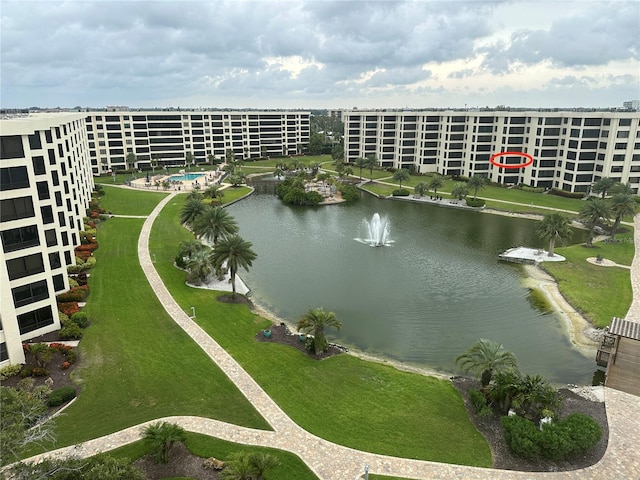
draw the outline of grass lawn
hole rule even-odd
[[[159,201],[168,194],[164,192],[153,192],[106,186],[103,190],[105,193],[100,198],[100,205],[108,212],[118,215],[149,215],[153,210]]]
[[[545,270],[555,277],[561,292],[574,307],[580,311],[598,328],[602,328],[610,324],[611,316],[624,317],[632,301],[632,292],[629,269],[614,267],[603,267],[587,263],[586,258],[602,255],[603,257],[624,265],[630,265],[633,257],[634,247],[632,242],[626,241],[619,244],[612,244],[596,243],[592,249],[581,245],[557,248],[555,252],[566,257],[568,262],[548,263],[542,263]],[[618,236],[622,239],[633,238],[633,232]]]
[[[203,459],[213,457],[223,460],[228,459],[230,454],[238,452],[263,452],[276,456],[280,462],[279,466],[270,471],[266,478],[272,478],[306,480],[314,480],[318,478],[306,465],[301,459],[292,453],[280,450],[254,446],[249,446],[233,443],[199,434],[187,432],[185,445],[190,452],[203,458]],[[154,451],[144,441],[139,441],[112,451],[108,454],[114,457],[133,461]],[[171,463],[171,453],[168,459]]]
[[[79,346],[80,363],[74,379],[80,383],[81,390],[77,400],[56,421],[57,445],[62,446],[101,436],[147,420],[170,415],[199,415],[249,427],[269,429],[268,425],[224,374],[174,322],[163,309],[147,281],[138,262],[137,243],[143,219],[113,218],[99,225],[98,238],[101,246],[96,252],[97,264],[91,273],[90,283],[91,291],[85,310],[92,320]]]
[[[485,441],[470,423],[460,396],[449,381],[399,371],[389,366],[363,361],[351,355],[342,355],[319,362],[306,357],[293,348],[277,344],[254,341],[254,335],[270,323],[243,306],[217,303],[215,298],[219,293],[187,287],[184,282],[185,274],[172,266],[178,243],[191,235],[177,222],[182,198],[178,198],[166,206],[154,225],[151,238],[151,249],[157,256],[156,267],[177,302],[188,312],[191,306],[196,307],[198,323],[232,355],[236,358],[269,394],[296,422],[309,431],[331,441],[366,451],[451,463],[491,466],[491,454]]]
[[[222,190],[223,196],[221,200],[223,204],[229,203],[240,198],[245,196],[250,193],[252,189],[246,186],[240,186],[236,187],[229,187]]]

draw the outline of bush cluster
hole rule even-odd
[[[482,392],[474,389],[469,391],[469,398],[472,405],[477,415],[481,417],[486,417],[491,415],[492,411],[490,407],[488,406],[485,398]]]
[[[59,303],[78,302],[84,301],[88,295],[89,291],[88,285],[81,286],[75,287],[66,292],[57,295],[56,298]]]
[[[360,196],[359,191],[356,187],[346,184],[342,184],[338,186],[338,191],[340,191],[342,195],[343,200],[347,202],[353,202],[359,200]]]
[[[0,381],[3,381],[11,377],[18,375],[21,371],[23,367],[21,364],[16,364],[14,365],[9,365],[1,369],[0,370]]]
[[[576,198],[580,199],[584,197],[585,193],[578,193],[568,192],[554,187],[550,189],[549,193],[553,195],[559,196],[567,198]]]
[[[70,320],[81,328],[86,328],[89,324],[89,320],[88,315],[84,312],[80,311],[75,313],[71,315]]]
[[[540,430],[533,422],[518,416],[502,417],[501,422],[505,431],[505,440],[513,454],[518,456],[531,459],[541,457],[556,460],[561,460],[577,456],[585,453],[596,445],[602,436],[602,429],[598,423],[589,416],[579,413],[575,413],[555,423],[547,424]]]
[[[405,189],[396,189],[392,191],[392,196],[409,196],[410,194],[409,190]]]
[[[476,208],[485,206],[485,200],[481,199],[475,199],[467,197],[466,202],[467,206],[473,207],[477,207]]]
[[[58,406],[76,397],[76,391],[74,387],[70,386],[65,386],[52,391],[49,395],[47,404],[51,407]]]
[[[42,367],[35,367],[33,368],[25,366],[21,368],[20,375],[22,378],[31,377],[40,377],[49,375],[49,371]]]
[[[58,308],[59,312],[60,312],[67,316],[71,316],[74,313],[80,311],[79,307],[78,302],[66,302],[64,303],[58,303]]]

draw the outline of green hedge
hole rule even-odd
[[[476,208],[485,206],[485,200],[481,199],[475,199],[467,197],[466,202],[467,206],[474,207]]]
[[[392,191],[392,196],[409,196],[410,194],[410,192],[408,190],[404,189],[397,189]]]
[[[569,192],[556,188],[552,188],[549,192],[550,194],[562,197],[569,198],[574,198],[579,199],[583,198],[585,194],[583,193],[575,193]]]
[[[69,386],[65,386],[57,389],[51,392],[48,399],[48,405],[53,407],[54,406],[58,406],[76,397],[76,391],[74,387]]]

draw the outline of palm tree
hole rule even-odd
[[[165,422],[157,422],[144,428],[143,433],[143,439],[150,443],[155,451],[157,463],[168,463],[169,455],[170,450],[176,442],[186,442],[185,430],[178,425]]]
[[[205,249],[206,247],[199,241],[195,239],[190,239],[181,242],[179,246],[179,250],[178,254],[180,257],[189,259],[196,253]]]
[[[624,194],[633,195],[633,192],[629,183],[626,183],[618,182],[611,188],[610,192],[613,194]]]
[[[135,167],[136,157],[135,153],[131,152],[129,152],[126,157],[125,161],[127,170],[132,169]]]
[[[188,227],[192,226],[196,218],[204,212],[206,207],[204,203],[200,194],[195,195],[189,195],[182,207],[180,215],[180,222]]]
[[[186,267],[189,273],[188,276],[188,280],[193,283],[198,284],[204,283],[214,270],[214,266],[210,258],[210,253],[208,248],[206,249],[202,249],[195,252],[190,256],[186,263]]]
[[[186,166],[190,166],[195,164],[195,161],[192,152],[187,152],[185,156],[185,164]]]
[[[266,453],[255,453],[253,452],[249,454],[250,460],[250,464],[252,465],[256,480],[264,480],[264,474],[268,471],[280,465],[280,461],[273,455]]]
[[[203,213],[198,216],[193,223],[193,231],[196,236],[201,237],[214,244],[217,244],[220,237],[227,236],[238,232],[238,227],[235,220],[224,208],[217,206],[210,206],[203,211]]]
[[[501,344],[484,339],[480,339],[477,343],[472,346],[464,353],[456,357],[456,362],[465,373],[474,372],[472,373],[479,374],[482,386],[486,387],[490,382],[494,372],[517,368],[517,361],[515,356],[512,352],[506,351]]]
[[[488,385],[487,392],[487,397],[493,402],[497,403],[498,408],[502,414],[507,414],[512,405],[513,399],[519,396],[521,390],[522,378],[520,372],[516,369],[507,369],[509,370],[499,371],[493,376],[492,382]]]
[[[359,166],[360,174],[360,180],[362,180],[362,171],[367,165],[367,159],[362,157],[358,157],[355,161],[355,164],[358,168]]]
[[[213,200],[222,198],[224,195],[224,193],[220,185],[214,184],[215,185],[210,185],[203,193],[204,198],[209,198],[213,199]]]
[[[554,257],[554,249],[556,240],[562,242],[571,236],[570,221],[568,218],[561,214],[556,212],[544,216],[543,220],[539,222],[536,231],[537,235],[543,239],[549,241],[548,257]]]
[[[601,194],[601,198],[604,199],[607,193],[616,183],[616,181],[609,177],[603,177],[593,184],[592,188],[592,192],[597,194]]]
[[[611,198],[611,209],[614,216],[614,223],[611,232],[611,238],[613,239],[617,230],[619,227],[622,217],[627,216],[635,216],[637,205],[631,194],[621,193],[614,193]]]
[[[410,173],[407,169],[401,168],[395,172],[392,179],[399,182],[399,190],[403,189],[402,188],[402,182],[404,181],[408,181],[410,178]]]
[[[221,477],[226,480],[253,480],[253,476],[255,472],[255,469],[252,463],[250,455],[244,452],[240,453],[236,452],[236,453],[231,454],[229,460],[225,463],[225,467],[221,473]]]
[[[467,183],[467,187],[474,190],[474,201],[477,200],[477,195],[478,191],[483,189],[486,185],[488,180],[487,177],[479,175],[473,175]]]
[[[370,179],[372,182],[373,178],[373,170],[377,165],[377,160],[375,156],[373,155],[368,155],[366,158],[366,164],[365,166],[369,169],[370,175]]]
[[[340,330],[342,324],[337,319],[334,312],[326,312],[321,308],[311,309],[299,319],[296,326],[299,332],[308,333],[306,334],[313,332],[314,340],[314,347],[316,355],[320,355],[327,347],[327,341],[324,332],[325,327],[333,327]]]
[[[593,245],[594,234],[597,223],[601,220],[608,221],[611,215],[611,209],[604,199],[598,198],[586,202],[584,206],[580,209],[579,214],[580,218],[589,229],[589,234],[588,245],[591,246]]]
[[[320,163],[318,162],[311,162],[309,165],[310,170],[311,168],[312,174],[313,176],[317,175],[318,172],[320,168]]]
[[[257,256],[255,252],[251,249],[252,245],[250,242],[246,241],[236,234],[223,237],[215,246],[211,254],[211,258],[212,262],[216,268],[221,268],[225,263],[229,270],[232,287],[232,298],[235,298],[236,291],[235,280],[237,271],[241,267],[248,271],[253,261]]]
[[[434,176],[428,185],[428,188],[434,190],[434,196],[438,197],[437,196],[437,190],[443,187],[444,183],[442,178],[439,174],[435,174]]]
[[[424,182],[419,182],[414,188],[414,192],[421,197],[425,195],[425,194],[428,190],[428,185]]]
[[[453,185],[452,193],[451,191],[452,198],[453,197],[459,199],[457,200],[462,200],[468,193],[467,183],[463,182],[458,182]]]

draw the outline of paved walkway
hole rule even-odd
[[[635,252],[631,267],[630,276],[632,287],[633,296],[632,297],[632,303],[625,318],[632,321],[640,322],[640,213],[634,216],[634,234]]]
[[[206,418],[182,416],[169,417],[148,422],[90,441],[43,454],[43,456],[73,456],[86,457],[137,441],[141,436],[141,428],[156,421],[161,420],[179,424],[187,430],[243,444],[267,446],[289,451],[299,456],[321,480],[348,480],[360,478],[367,464],[371,473],[416,479],[494,479],[498,480],[517,479],[545,479],[551,474],[506,471],[437,463],[380,455],[359,451],[335,444],[309,433],[293,422],[240,365],[180,308],[162,282],[153,265],[148,248],[151,226],[164,205],[176,194],[172,194],[161,201],[145,222],[139,239],[138,248],[141,265],[151,285],[167,312],[225,373],[275,430],[269,431],[250,429]],[[583,470],[553,474],[554,479],[568,480],[599,479],[640,479],[640,431],[638,417],[640,398],[622,392],[604,388],[610,434],[607,452],[598,464]]]

